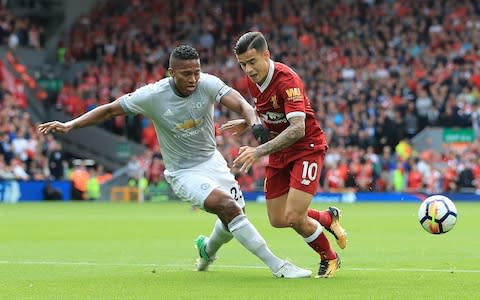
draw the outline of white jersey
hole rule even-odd
[[[206,73],[201,73],[195,92],[187,97],[180,96],[176,92],[172,78],[165,78],[155,83],[147,85],[121,97],[120,104],[125,112],[135,114],[142,114],[151,119],[155,128],[166,170],[173,171],[193,167],[209,159],[215,154],[216,144],[214,132],[214,104],[220,102],[221,98],[232,89],[217,77]]]

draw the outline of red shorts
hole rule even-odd
[[[275,155],[275,157],[270,157],[271,160],[266,168],[265,177],[265,195],[267,200],[287,194],[290,188],[294,188],[313,195],[315,194],[319,185],[319,181],[325,155],[325,151],[319,151],[297,158],[289,162],[289,154],[285,154]]]

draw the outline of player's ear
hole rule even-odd
[[[268,60],[270,59],[270,53],[268,49],[265,49],[264,53],[263,54],[264,58]]]
[[[171,67],[169,67],[168,70],[168,72],[171,77],[175,77],[175,72],[173,68]]]

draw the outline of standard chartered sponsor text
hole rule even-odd
[[[201,133],[202,130],[203,132],[203,128],[197,128],[184,133],[179,134],[175,134],[174,137],[177,138],[184,138],[193,136]]]

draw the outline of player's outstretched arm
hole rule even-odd
[[[238,135],[243,133],[249,129],[249,125],[245,119],[237,119],[233,120],[230,120],[225,123],[221,125],[220,130],[221,132],[228,131],[232,132],[232,135]]]
[[[269,130],[263,126],[261,120],[257,114],[255,110],[241,95],[239,92],[233,89],[221,99],[221,103],[227,107],[231,110],[236,112],[240,114],[243,118],[243,120],[235,120],[222,126],[222,130],[229,129],[235,133],[244,133],[250,126],[255,137],[261,144],[268,142],[270,135]]]
[[[114,117],[127,114],[120,105],[119,98],[113,102],[106,104],[100,106],[74,119],[67,122],[53,121],[44,123],[39,125],[38,128],[39,132],[46,134],[53,132],[66,133],[74,129],[86,127],[103,122]]]
[[[239,92],[233,89],[231,91],[222,97],[221,102],[222,104],[231,110],[241,115],[246,122],[248,126],[252,126],[255,124],[261,124],[261,120],[256,113],[255,110]]]

